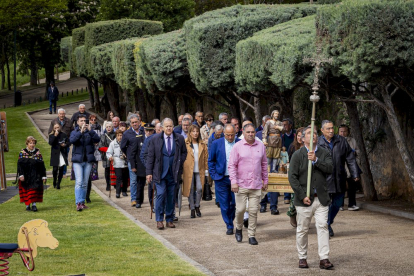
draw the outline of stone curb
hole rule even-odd
[[[359,203],[359,206],[363,209],[371,211],[395,216],[409,219],[414,220],[414,214],[412,213],[401,211],[374,205],[375,204],[365,203]]]
[[[204,274],[214,276],[215,274],[205,267],[188,256],[163,237],[134,217],[111,200],[110,200],[108,196],[103,193],[92,183],[92,189],[100,196],[110,205],[115,208],[119,211],[134,223],[160,242],[174,253],[180,257],[180,258],[194,266]]]

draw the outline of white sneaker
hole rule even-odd
[[[349,209],[347,210],[352,211],[356,211],[360,209],[358,206],[354,205],[347,208]]]
[[[339,209],[340,211],[344,211],[343,207],[340,207]]]

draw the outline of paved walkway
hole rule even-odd
[[[286,215],[288,205],[283,204],[283,197],[279,197],[279,203],[280,216],[274,216],[267,212],[259,215],[257,233],[258,246],[250,246],[247,241],[247,230],[243,230],[244,239],[243,243],[237,243],[234,236],[229,236],[225,234],[226,229],[221,217],[220,210],[215,206],[214,201],[202,202],[201,206],[202,218],[191,219],[186,199],[182,200],[185,203],[175,229],[157,230],[155,220],[150,218],[150,207],[148,203],[147,190],[145,190],[145,200],[141,210],[130,206],[130,197],[116,198],[113,190],[111,200],[135,218],[156,232],[190,257],[217,275],[333,275],[397,275],[414,275],[411,256],[414,255],[414,221],[364,210],[356,212],[344,211],[339,213],[333,225],[335,236],[330,241],[331,252],[330,259],[335,265],[335,272],[319,270],[318,263],[316,230],[313,224],[310,231],[308,261],[310,269],[304,270],[297,268],[298,260],[295,239],[295,229],[290,226],[289,219]],[[40,111],[31,115],[42,131],[47,126],[46,122],[56,115],[49,116],[46,112]],[[100,180],[94,181],[94,185],[104,194],[109,194],[105,189],[105,183],[100,165]],[[77,103],[65,107],[69,116],[76,110]],[[93,201],[88,207],[94,208]]]
[[[69,71],[65,72],[59,73],[59,80],[57,80],[57,76],[55,73],[55,77],[56,81],[64,81],[69,79],[70,77],[70,72]],[[46,78],[43,78],[39,80],[40,84],[44,84],[46,80]],[[30,86],[30,82],[28,83],[21,85],[23,86]]]
[[[80,88],[86,89],[87,85],[87,82],[85,78],[76,77],[66,81],[61,82],[56,84],[56,87],[58,87],[60,93],[64,92],[65,94],[67,90],[70,94],[72,90],[76,91],[76,89],[82,89]],[[22,91],[22,100],[26,102],[30,101],[33,102],[34,98],[38,98],[40,97],[44,98],[45,92],[45,87],[42,85],[38,87],[30,90]],[[14,105],[14,93],[3,96],[0,97],[0,108],[3,108],[5,104],[7,108]]]

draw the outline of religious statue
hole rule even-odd
[[[266,147],[266,153],[269,165],[272,164],[270,172],[276,172],[276,166],[279,165],[280,160],[280,156],[282,145],[282,140],[281,135],[283,128],[282,122],[278,120],[279,116],[279,110],[274,110],[271,114],[271,119],[267,121],[264,127],[263,132],[263,142]]]

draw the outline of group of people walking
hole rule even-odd
[[[87,113],[82,104],[70,120],[65,117],[64,109],[58,109],[58,117],[51,122],[49,140],[51,147],[51,165],[53,169],[53,186],[58,190],[68,162],[69,147],[72,146],[72,163],[75,179],[75,194],[76,210],[81,211],[88,208],[85,204],[92,177],[91,172],[93,166],[97,167],[98,161],[102,161],[108,191],[116,183],[116,198],[128,196],[126,187],[130,186],[131,207],[141,208],[144,201],[144,187],[148,184],[148,198],[155,215],[158,229],[171,228],[175,228],[175,212],[179,188],[182,183],[182,195],[188,198],[191,218],[201,217],[201,198],[206,185],[212,186],[214,181],[216,202],[220,208],[227,235],[235,235],[237,243],[243,241],[243,226],[247,229],[249,245],[257,245],[256,233],[258,212],[265,213],[269,202],[272,215],[279,215],[278,204],[279,193],[267,193],[268,172],[287,171],[294,194],[284,194],[284,203],[290,204],[288,212],[292,226],[297,228],[297,245],[299,256],[299,267],[307,269],[307,238],[311,217],[315,217],[319,243],[320,268],[329,269],[333,267],[329,260],[329,238],[334,236],[332,225],[343,203],[348,180],[349,210],[357,210],[354,191],[361,172],[356,162],[357,149],[351,138],[335,135],[332,121],[322,121],[321,136],[310,137],[310,127],[294,129],[292,119],[279,120],[279,111],[273,111],[271,115],[263,117],[262,125],[256,128],[250,118],[244,118],[242,122],[237,118],[229,118],[228,114],[221,113],[217,122],[212,114],[204,116],[203,112],[196,112],[195,121],[190,113],[179,116],[179,125],[175,126],[172,119],[164,118],[161,122],[157,119],[144,125],[138,112],[128,116],[129,127],[110,111],[102,127],[96,122],[96,116]],[[19,158],[21,201],[26,203],[27,209],[37,210],[35,202],[42,202],[43,181],[47,178],[40,151],[35,148],[36,140],[29,136],[26,142],[27,147],[21,151]],[[311,196],[306,195],[308,160],[312,161]],[[36,168],[36,181],[28,181],[32,177],[27,170]],[[349,135],[349,127],[341,126],[340,134]],[[314,144],[313,151],[309,151],[310,143]]]

